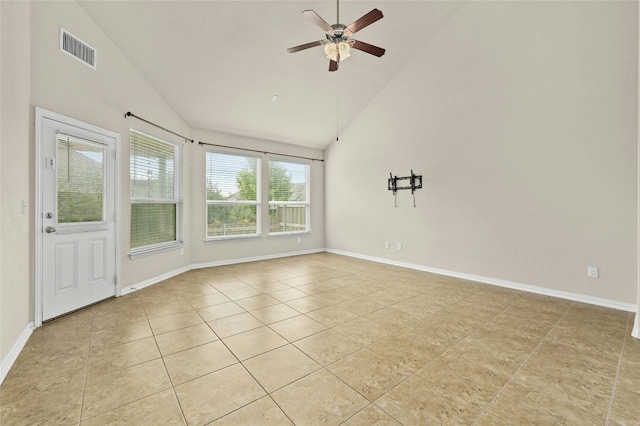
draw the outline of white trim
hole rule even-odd
[[[155,284],[193,269],[197,269],[243,263],[287,257],[301,255],[317,253],[327,251],[321,247],[320,249],[316,249],[292,252],[281,253],[269,255],[243,258],[225,260],[189,265],[143,281],[122,289],[121,295],[125,295]]]
[[[195,264],[191,265],[191,269],[196,269],[219,266],[229,265],[241,263],[245,263],[257,261],[268,260],[279,258],[302,255],[318,253],[323,252],[328,250],[321,248],[319,249],[314,249],[291,252],[273,254],[260,256],[241,258],[225,260],[203,263]]]
[[[176,242],[164,243],[160,244],[151,246],[145,246],[141,248],[132,249],[129,255],[130,259],[133,260],[161,253],[166,252],[172,251],[184,248],[184,241],[174,241]]]
[[[34,322],[29,322],[0,364],[0,383],[1,385],[21,352],[25,346],[35,327]]]
[[[121,290],[121,295],[123,296],[141,289],[147,287],[178,275],[188,271],[192,268],[190,266],[186,266],[181,268],[165,273],[130,286],[126,287]]]
[[[116,279],[115,292],[116,297],[121,294],[120,283],[117,278],[121,276],[120,245],[120,223],[118,219],[120,215],[120,149],[121,137],[118,133],[57,113],[35,106],[35,203],[34,227],[36,231],[34,237],[34,323],[35,328],[42,326],[43,313],[42,276],[41,277],[42,261],[42,216],[38,213],[42,212],[42,202],[41,197],[42,193],[41,176],[42,146],[42,125],[44,119],[48,119],[114,139],[114,147],[115,155],[114,164],[115,168],[114,199],[115,216],[114,220],[115,270]]]
[[[457,278],[513,289],[538,294],[605,307],[630,312],[636,312],[637,307],[632,304],[575,293],[557,290],[503,280],[469,274],[435,268],[414,264],[369,256],[340,250],[326,249],[327,252],[397,266]]]
[[[636,312],[635,324],[631,334],[634,338],[639,339],[640,339],[640,322],[639,317],[640,319],[640,313],[638,312]]]

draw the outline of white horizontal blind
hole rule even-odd
[[[178,242],[180,238],[181,197],[180,193],[181,181],[182,147],[136,130],[131,130],[130,137],[131,146],[130,167],[131,191],[131,250],[169,244]]]
[[[260,234],[260,160],[255,157],[215,152],[206,152],[206,178],[207,224],[206,238],[217,239],[244,236],[255,236]]]
[[[309,165],[301,163],[269,160],[269,230],[270,234],[285,233],[306,232],[310,231],[309,224],[310,209],[309,198]]]

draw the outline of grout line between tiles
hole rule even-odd
[[[629,326],[631,322],[631,314],[629,314],[627,318],[627,324],[625,328],[625,336],[622,343],[622,346],[616,370],[614,381],[612,388],[610,399],[607,412],[606,421],[605,425],[608,426],[611,424],[611,415],[613,408],[615,397],[617,390],[617,386],[619,379],[619,374],[621,369],[623,357],[625,351],[626,341],[628,337],[629,333]]]

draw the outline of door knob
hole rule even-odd
[[[47,226],[45,229],[46,232],[49,233],[54,233],[56,232],[56,228],[51,226]]]

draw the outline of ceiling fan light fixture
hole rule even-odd
[[[336,61],[338,51],[340,54],[340,61],[347,59],[350,55],[350,51],[351,47],[349,43],[345,41],[339,42],[332,42],[325,44],[324,49],[325,54],[328,59]]]

